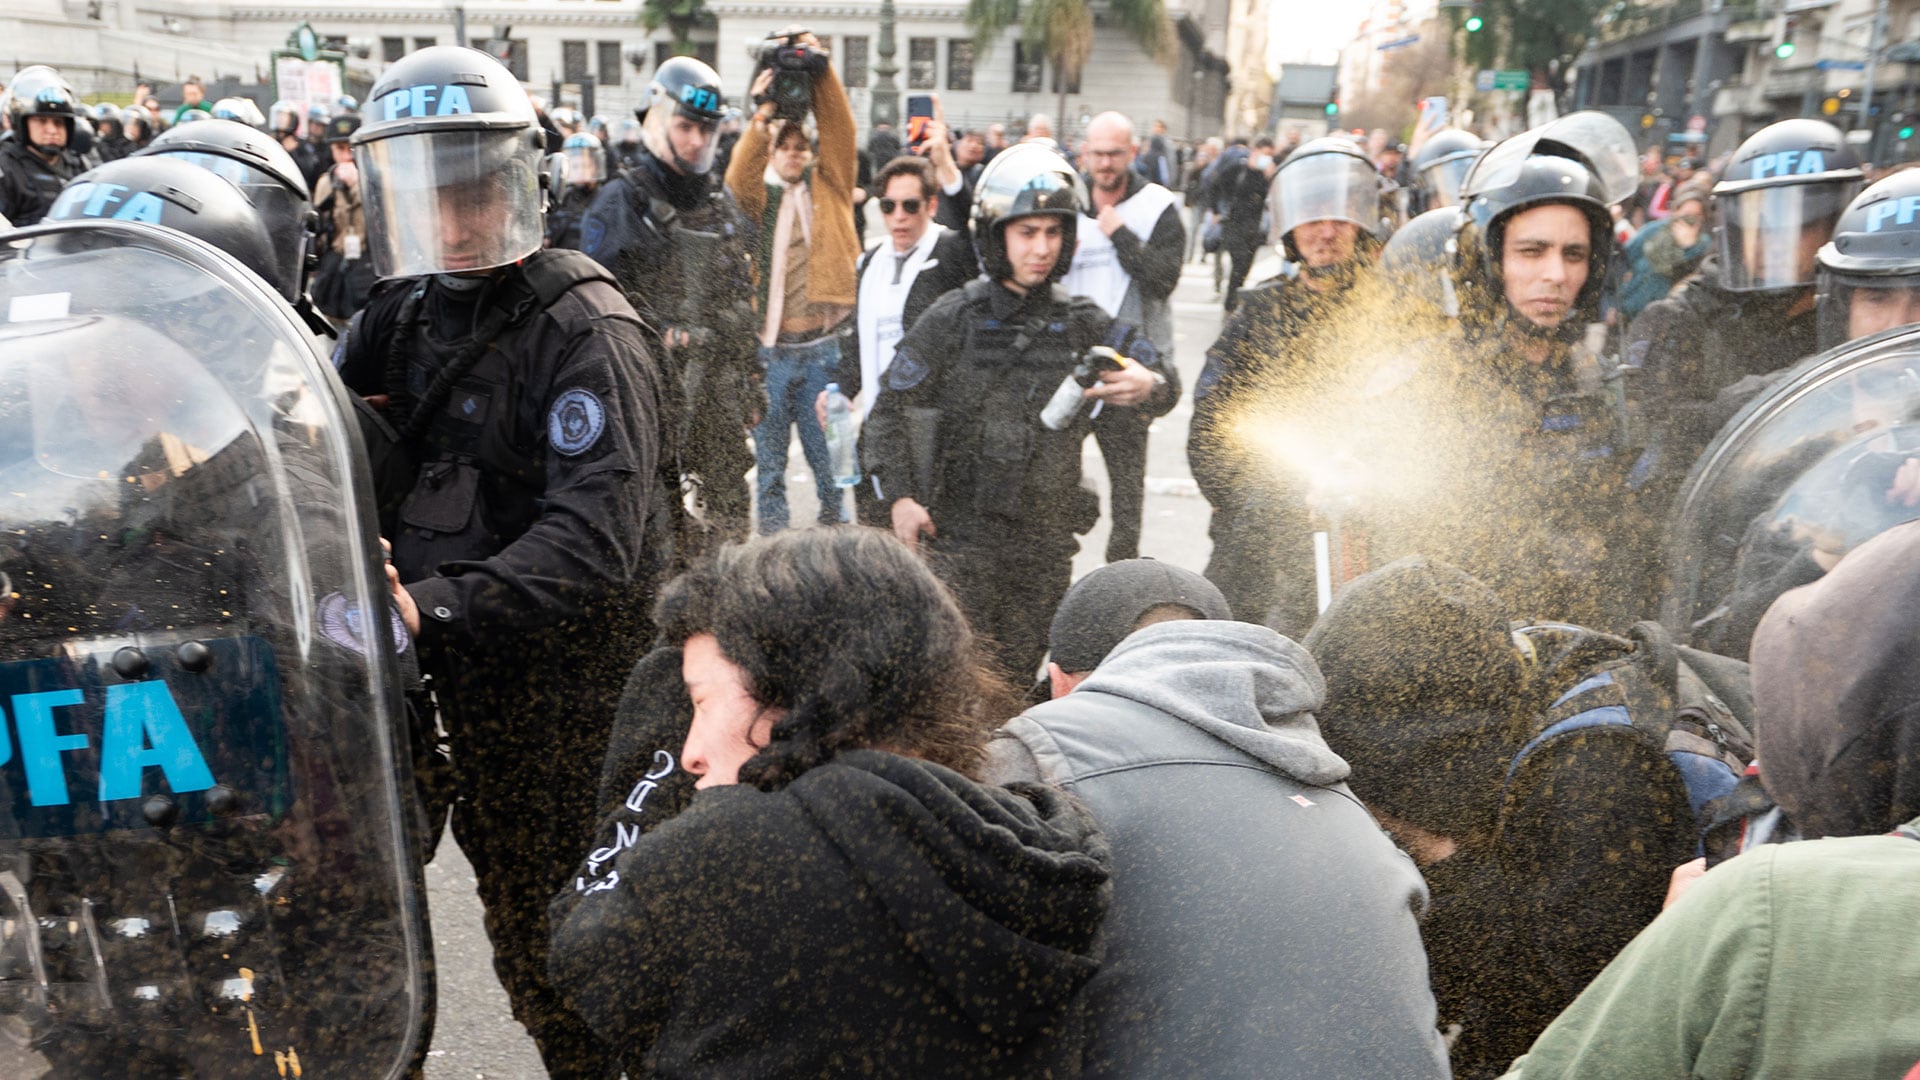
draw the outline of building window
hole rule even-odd
[[[1061,66],[1056,63],[1053,67],[1053,73],[1051,91],[1056,94],[1061,92],[1062,72]],[[1080,94],[1080,74],[1076,72],[1067,82],[1064,93],[1071,94]]]
[[[598,83],[603,86],[620,86],[622,75],[622,47],[619,41],[601,41],[596,43]]]
[[[523,82],[528,81],[527,41],[517,39],[499,40],[491,38],[487,44],[486,51],[504,64],[515,78]]]
[[[415,51],[432,47],[436,44],[436,38],[432,36],[420,36],[413,39]]]
[[[390,63],[400,60],[407,54],[405,37],[381,37],[381,44],[382,57],[385,62]]]
[[[974,42],[969,39],[948,39],[948,69],[946,88],[952,91],[969,91],[973,89]]]
[[[717,42],[694,42],[691,56],[710,66],[717,65]],[[655,41],[655,68],[677,55],[671,41]]]
[[[937,85],[937,40],[930,38],[911,38],[909,42],[908,89],[934,89]]]
[[[587,76],[587,42],[562,40],[561,45],[562,69],[562,82],[580,84]]]
[[[1014,47],[1013,91],[1017,93],[1036,93],[1042,89],[1043,79],[1042,50],[1030,47],[1024,42],[1016,40]]]
[[[842,78],[846,87],[852,88],[868,86],[868,52],[869,38],[865,36],[848,36],[844,41],[844,50],[842,56]]]

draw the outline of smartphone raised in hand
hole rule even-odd
[[[928,127],[936,114],[937,96],[932,94],[915,94],[907,97],[907,125],[908,147],[910,151],[919,152],[926,140]]]

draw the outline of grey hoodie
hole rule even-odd
[[[1152,625],[1128,636],[1072,694],[1026,711],[997,733],[991,756],[996,780],[1034,773],[1069,790],[1091,809],[1112,847],[1114,893],[1106,928],[1107,960],[1085,991],[1093,1035],[1087,1077],[1445,1077],[1447,1068],[1416,919],[1428,897],[1419,875],[1342,783],[1348,765],[1325,745],[1311,711],[1325,695],[1320,672],[1304,648],[1262,626],[1224,621],[1177,621]]]

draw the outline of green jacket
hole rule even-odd
[[[1894,835],[1821,840],[1763,847],[1714,869],[1622,951],[1576,1001],[1549,1026],[1502,1080],[1718,1078],[1901,1078],[1920,1060],[1920,941],[1912,931],[1920,922],[1920,840]]]

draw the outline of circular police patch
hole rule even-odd
[[[369,645],[364,617],[358,604],[348,600],[343,594],[337,592],[328,595],[320,602],[318,616],[319,627],[328,640],[362,655],[369,655]],[[405,653],[410,645],[410,636],[398,612],[389,608],[391,634],[397,653]]]
[[[554,402],[550,412],[548,424],[550,441],[554,449],[563,455],[576,456],[593,447],[603,433],[605,425],[605,409],[599,398],[589,390],[575,388],[562,393]]]

